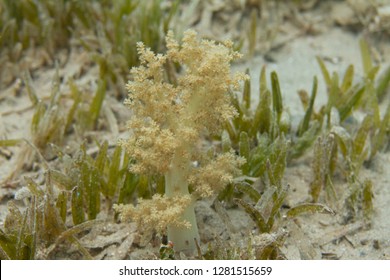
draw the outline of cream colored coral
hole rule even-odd
[[[175,243],[175,250],[191,250],[195,248],[194,239],[199,239],[194,210],[194,199],[213,195],[233,180],[233,177],[239,173],[239,166],[243,161],[232,153],[222,154],[206,162],[200,161],[204,157],[199,144],[205,133],[215,134],[221,131],[225,123],[233,118],[237,113],[230,103],[230,90],[238,88],[239,82],[249,77],[242,73],[231,75],[230,63],[241,55],[232,49],[232,42],[217,43],[212,41],[198,39],[195,31],[186,31],[181,42],[174,39],[173,33],[169,32],[166,38],[167,46],[167,54],[155,54],[141,43],[137,45],[141,65],[131,69],[132,80],[127,83],[129,94],[125,103],[134,113],[127,126],[132,133],[131,138],[119,141],[134,161],[130,171],[141,174],[162,174],[165,178],[165,196],[154,196],[152,200],[140,200],[137,207],[129,206],[118,206],[117,209],[124,218],[131,218],[146,227],[151,227],[164,232],[167,227],[168,238]],[[165,69],[167,62],[181,65],[181,71],[173,83],[169,82]],[[190,195],[188,188],[190,182],[195,191]],[[193,161],[201,162],[201,166],[194,168]]]

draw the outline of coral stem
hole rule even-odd
[[[188,228],[178,227],[174,225],[168,225],[168,239],[173,242],[175,250],[191,253],[195,250],[195,240],[199,241],[199,236],[194,207],[194,201],[192,201],[185,210],[182,215],[181,220],[189,222],[191,226]],[[183,159],[178,156],[175,156],[171,166],[170,171],[165,174],[165,193],[168,198],[178,195],[189,195],[187,176],[188,174],[188,167],[185,166],[189,163],[183,163]]]

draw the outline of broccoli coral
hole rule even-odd
[[[236,156],[231,152],[207,157],[199,144],[204,133],[215,134],[221,131],[224,124],[237,114],[230,102],[229,90],[239,88],[239,82],[248,78],[244,73],[231,74],[230,63],[241,55],[233,50],[231,42],[218,43],[207,40],[198,40],[195,31],[185,31],[181,44],[175,40],[171,31],[166,37],[167,51],[165,55],[154,53],[142,43],[138,43],[138,49],[141,65],[131,69],[132,79],[127,85],[129,95],[125,103],[133,112],[133,117],[127,124],[132,133],[130,139],[121,140],[120,143],[134,160],[130,171],[141,174],[162,174],[165,178],[165,196],[153,196],[152,201],[140,200],[137,207],[130,205],[121,205],[116,207],[122,219],[130,218],[146,228],[152,227],[167,234],[169,240],[173,242],[176,250],[191,251],[195,248],[195,240],[200,240],[194,210],[195,199],[210,197],[232,181],[240,172],[239,166],[244,163],[244,159]],[[181,65],[182,71],[174,82],[169,81],[164,68],[168,62]],[[189,192],[189,185],[194,188]]]

